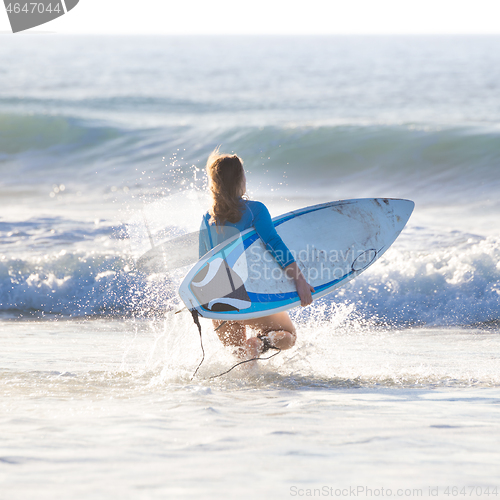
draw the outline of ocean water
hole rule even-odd
[[[216,37],[74,36],[24,34],[0,39],[0,394],[0,498],[256,498],[375,496],[488,496],[499,495],[500,366],[500,37]],[[206,358],[196,377],[192,376],[201,358],[198,332],[175,293],[187,267],[168,274],[145,275],[137,271],[134,260],[149,247],[127,231],[127,221],[145,218],[155,240],[197,229],[207,204],[204,162],[215,146],[244,158],[249,195],[266,203],[273,216],[311,204],[346,198],[395,197],[412,199],[417,206],[405,230],[380,261],[344,287],[306,308],[290,311],[299,331],[296,347],[250,369],[241,367],[219,378],[236,360],[219,343],[208,321],[202,323]]]

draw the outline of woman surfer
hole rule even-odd
[[[246,179],[241,159],[236,155],[220,154],[218,148],[209,156],[206,167],[212,200],[210,209],[203,218],[200,234],[200,257],[229,237],[230,233],[241,232],[250,227],[254,228],[261,239],[289,279],[293,279],[303,307],[311,304],[314,288],[308,284],[289,250],[275,230],[269,212],[264,204],[244,198],[246,191]],[[231,321],[213,320],[219,338],[224,345],[236,347],[238,355],[243,358],[255,358],[270,348],[289,349],[295,344],[296,332],[293,324],[287,312],[281,312],[255,319]],[[246,337],[246,326],[258,331],[257,337]]]

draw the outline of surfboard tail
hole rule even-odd
[[[191,290],[203,309],[213,312],[238,311],[247,308],[251,306],[251,301],[246,290],[242,279],[227,263],[224,259],[218,258],[209,262],[198,271],[191,283]]]

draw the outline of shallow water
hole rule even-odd
[[[340,312],[337,319],[311,328],[301,326],[297,346],[252,370],[237,368],[225,377],[209,379],[236,361],[204,331],[207,357],[197,378],[190,379],[200,357],[196,329],[189,318],[178,320],[175,343],[166,333],[171,317],[160,321],[62,321],[2,322],[1,350],[5,355],[1,373],[2,439],[0,462],[2,493],[8,498],[54,498],[122,497],[127,498],[202,498],[243,497],[287,498],[307,489],[363,487],[393,489],[422,489],[427,497],[429,487],[497,486],[500,385],[500,331],[464,329],[388,329],[349,322]]]

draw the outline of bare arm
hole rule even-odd
[[[311,293],[315,291],[313,287],[308,284],[298,266],[296,262],[293,262],[285,268],[285,273],[288,278],[292,278],[294,280],[297,292],[301,300],[301,306],[305,307],[306,306],[312,303],[312,297]]]

